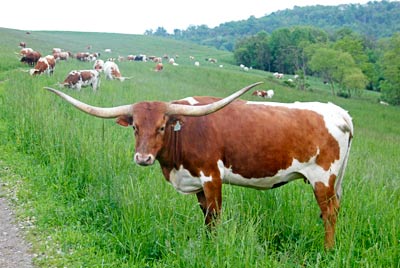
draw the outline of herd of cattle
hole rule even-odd
[[[87,52],[79,52],[75,54],[68,51],[64,51],[59,48],[53,48],[52,53],[43,57],[41,53],[30,48],[25,47],[25,45],[20,43],[21,50],[19,51],[20,61],[21,62],[33,67],[29,71],[30,75],[38,75],[43,74],[52,75],[54,71],[57,62],[74,58],[80,61],[89,62],[94,62],[93,69],[83,70],[73,70],[68,73],[65,79],[62,83],[59,83],[60,86],[79,90],[83,87],[91,86],[95,92],[100,85],[100,73],[104,73],[106,79],[111,80],[118,80],[123,81],[130,78],[122,76],[118,66],[114,58],[109,58],[106,62],[98,58],[102,55],[98,52],[91,53]],[[129,55],[125,60],[134,61],[146,61],[149,59],[144,55]],[[153,61],[157,63],[154,71],[161,71],[163,68],[162,62],[158,58],[154,58]],[[117,59],[120,61],[124,60],[121,56]]]
[[[102,72],[107,80],[118,80],[122,82],[131,78],[122,76],[116,61],[140,61],[144,62],[151,61],[155,63],[154,71],[159,72],[164,69],[163,60],[167,60],[168,63],[175,66],[180,65],[175,62],[175,58],[164,55],[161,57],[141,55],[128,55],[127,57],[109,58],[105,61],[100,58],[101,53],[97,52],[79,52],[74,54],[69,51],[64,51],[60,48],[52,48],[52,54],[44,56],[39,52],[27,47],[22,41],[19,45],[21,48],[19,54],[21,62],[33,67],[29,72],[32,75],[36,75],[45,74],[52,75],[54,71],[57,62],[61,61],[65,61],[73,58],[80,61],[87,62],[93,62],[93,69],[81,70],[73,70],[68,73],[65,79],[59,86],[74,89],[81,90],[81,88],[90,86],[95,91],[100,87],[100,75]],[[252,95],[264,98],[272,98],[274,91],[271,89],[267,90],[255,90]],[[213,58],[205,58],[208,63],[218,63],[217,59]],[[194,56],[190,56],[190,60],[193,61],[195,66],[200,66],[200,62],[195,60]],[[111,49],[105,49],[104,53],[111,53]],[[248,70],[244,65],[240,65],[241,69]],[[219,67],[224,67],[220,63]]]
[[[79,61],[88,62],[93,62],[93,69],[83,70],[73,70],[68,73],[65,79],[62,83],[59,83],[60,86],[79,90],[83,87],[91,86],[95,92],[100,85],[100,73],[104,73],[105,78],[109,80],[118,80],[123,81],[131,78],[122,76],[116,61],[140,61],[144,62],[151,61],[155,63],[154,71],[159,72],[163,70],[164,68],[162,61],[166,59],[168,63],[175,66],[178,65],[173,58],[168,57],[168,54],[161,57],[141,55],[128,55],[127,57],[109,58],[105,61],[100,58],[101,53],[97,52],[92,53],[88,52],[79,52],[75,54],[68,51],[64,51],[59,48],[53,48],[52,54],[44,56],[39,52],[27,47],[25,43],[21,42],[19,46],[21,47],[19,54],[21,62],[33,67],[28,71],[32,75],[36,75],[45,74],[52,75],[54,71],[57,62],[61,61],[65,61],[73,58]],[[215,64],[218,60],[210,58],[206,60]],[[105,49],[105,53],[110,53],[112,49]],[[199,66],[198,61],[194,65]]]

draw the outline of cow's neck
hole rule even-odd
[[[165,143],[166,145],[159,155],[158,160],[160,164],[163,169],[165,168],[170,171],[174,168],[178,170],[182,162],[182,143],[181,130],[182,126],[179,120],[175,122],[177,123],[170,125],[171,128],[167,135],[166,134]]]

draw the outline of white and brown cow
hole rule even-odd
[[[95,91],[100,87],[100,79],[99,72],[95,70],[74,70],[70,72],[69,73],[63,83],[58,84],[61,86],[66,87],[80,91],[82,87],[84,87],[91,86],[94,92]]]
[[[22,47],[19,53],[19,55],[23,57],[24,56],[28,54],[29,53],[35,51],[31,48],[27,47],[23,47],[23,49]]]
[[[77,54],[76,52],[75,58],[80,61],[89,61],[89,59],[90,53],[86,52],[78,52]]]
[[[158,72],[162,71],[164,67],[162,63],[157,63],[154,69],[154,71]]]
[[[72,58],[72,53],[70,52],[64,51],[60,51],[62,52],[53,52],[53,55],[57,61],[60,60],[68,60],[71,56]]]
[[[192,97],[172,102],[148,101],[108,108],[95,107],[79,101],[59,91],[47,88],[82,111],[99,118],[116,118],[116,122],[122,126],[133,128],[136,143],[134,157],[134,161],[140,166],[149,166],[158,161],[165,179],[180,193],[196,194],[207,225],[212,225],[222,208],[222,185],[227,184],[259,189],[272,189],[283,185],[296,179],[303,179],[309,182],[321,211],[325,230],[325,248],[333,248],[335,228],[342,192],[342,182],[349,156],[353,132],[352,120],[347,111],[331,103],[309,102],[282,103],[256,102],[235,99],[260,83],[254,83],[223,99],[212,97]]]
[[[53,48],[52,51],[52,53],[57,53],[62,51],[62,49],[60,48]]]
[[[99,72],[102,72],[103,70],[104,65],[104,61],[100,59],[97,59],[94,64],[93,67],[93,69]]]
[[[129,79],[128,77],[124,77],[122,76],[118,66],[115,62],[111,61],[106,61],[103,66],[103,69],[105,76],[107,80],[112,80],[116,79],[121,81],[122,83],[125,79]]]
[[[256,90],[251,94],[254,96],[256,96],[264,98],[272,98],[274,95],[274,90],[270,89],[268,90]]]
[[[52,75],[54,71],[56,63],[56,61],[53,55],[47,55],[47,56],[39,58],[34,68],[32,69],[30,69],[30,75],[36,75],[45,74]]]

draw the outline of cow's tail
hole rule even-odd
[[[352,124],[352,119],[348,113],[347,111],[341,110],[341,114],[345,123],[341,128],[344,132],[348,134],[348,144],[345,155],[336,180],[335,186],[336,194],[338,200],[339,202],[342,196],[342,181],[344,176],[348,161],[350,151],[353,137],[354,133],[353,122]]]

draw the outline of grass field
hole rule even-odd
[[[34,262],[39,267],[294,267],[400,267],[400,107],[383,106],[377,103],[378,93],[368,92],[355,99],[344,99],[331,96],[328,89],[317,79],[310,79],[311,90],[303,92],[287,87],[281,82],[274,80],[272,74],[254,70],[243,72],[234,64],[230,53],[192,44],[143,36],[64,32],[34,32],[27,36],[24,32],[0,28],[0,179],[12,193],[10,197],[16,206],[19,219],[24,223],[36,257]],[[95,94],[88,87],[79,92],[68,90],[69,94],[85,102],[100,106],[113,106],[144,100],[172,100],[195,95],[225,96],[251,83],[264,80],[263,88],[276,90],[272,101],[331,101],[347,109],[353,118],[355,133],[349,162],[344,181],[344,194],[338,219],[335,249],[326,253],[323,248],[323,226],[311,187],[300,180],[270,191],[260,191],[230,186],[223,187],[224,206],[221,221],[214,234],[208,237],[203,226],[203,218],[195,196],[178,194],[165,180],[158,165],[144,168],[133,164],[134,140],[132,130],[120,127],[114,121],[94,118],[78,111],[42,88],[62,81],[71,69],[90,69],[92,64],[73,60],[58,63],[53,76],[31,77],[19,69],[25,69],[14,53],[20,40],[47,55],[54,46],[75,52],[82,51],[91,43],[93,51],[113,50],[112,56],[144,53],[148,55],[179,55],[178,66],[165,65],[164,71],[157,73],[152,70],[154,63],[124,62],[119,63],[122,75],[134,77],[124,82],[102,80],[100,89]],[[224,68],[205,62],[206,57],[217,58]],[[189,59],[190,54],[200,61],[201,66],[197,69]],[[260,100],[248,93],[242,98],[252,100]]]

